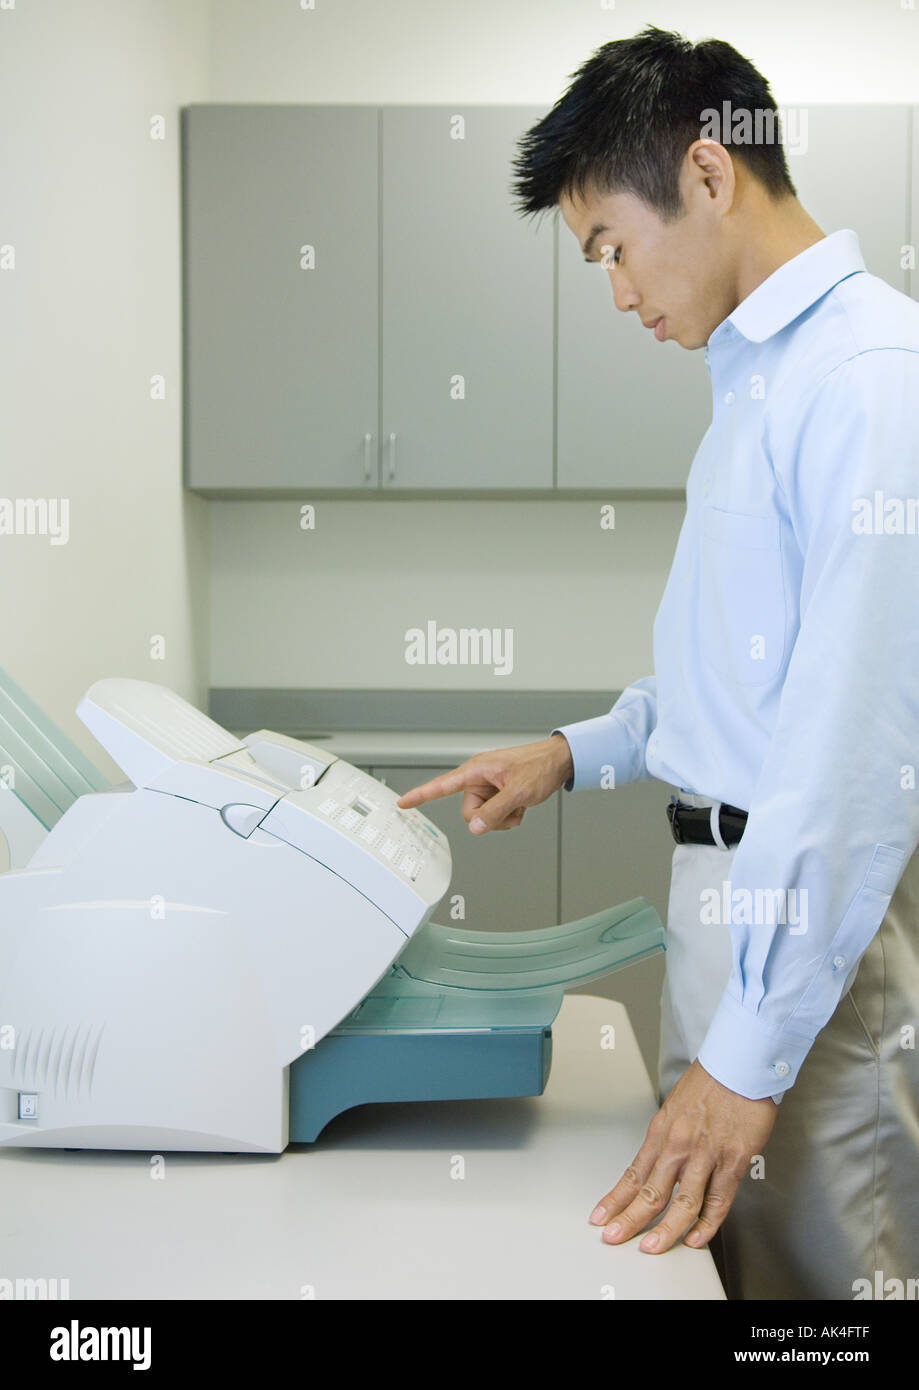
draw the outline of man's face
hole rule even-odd
[[[588,259],[602,263],[611,283],[616,308],[624,312],[634,311],[645,326],[662,319],[654,332],[659,341],[672,340],[689,350],[703,346],[715,328],[736,308],[730,252],[723,235],[724,227],[715,204],[698,178],[682,184],[685,212],[678,220],[667,222],[630,192],[580,197],[561,196],[558,208]]]

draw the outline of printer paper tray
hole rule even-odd
[[[596,979],[664,948],[664,931],[656,910],[643,898],[639,898],[568,923],[544,929],[503,932],[462,930],[430,923],[420,929],[399,956],[395,968],[414,979],[439,985],[478,991],[523,990],[579,984]]]
[[[551,1025],[563,1001],[565,987],[595,979],[664,949],[664,932],[656,911],[640,897],[578,921],[551,928],[516,932],[469,931],[429,924],[421,928],[390,970],[354,1011],[315,1048],[293,1063],[290,1070],[290,1141],[313,1142],[333,1117],[353,1106],[377,1102],[524,1097],[542,1094],[548,1079],[552,1053]]]
[[[656,910],[642,897],[578,920],[545,929],[499,932],[467,930],[430,923],[418,930],[389,971],[334,1032],[391,1029],[506,1028],[549,1025],[557,1012],[565,989],[606,975],[664,949],[664,931]]]

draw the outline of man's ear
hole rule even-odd
[[[704,186],[708,197],[721,203],[725,212],[729,209],[733,201],[736,184],[736,175],[733,160],[726,147],[714,140],[701,138],[689,146],[684,164],[689,193],[697,192]]]

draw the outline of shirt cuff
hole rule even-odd
[[[552,734],[559,733],[564,735],[571,750],[574,774],[563,786],[566,791],[577,789],[613,788],[635,780],[637,774],[633,768],[636,756],[635,739],[613,715],[606,714],[553,729]]]
[[[698,1055],[698,1061],[713,1078],[731,1090],[752,1100],[770,1097],[778,1104],[782,1095],[794,1085],[800,1068],[815,1040],[799,1034],[772,1028],[726,993],[722,997]]]

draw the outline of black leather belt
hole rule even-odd
[[[690,843],[713,845],[717,843],[711,829],[711,807],[694,808],[680,803],[673,798],[667,807],[667,814],[674,840],[679,844]],[[740,842],[747,819],[747,811],[722,803],[718,815],[719,830],[725,843],[730,846]]]

